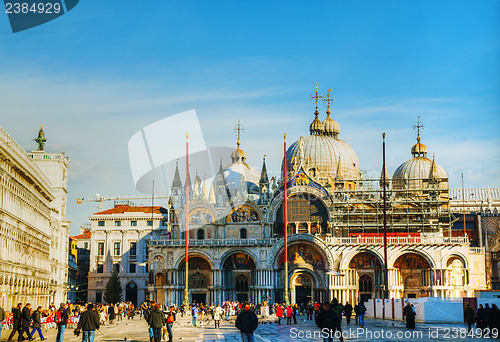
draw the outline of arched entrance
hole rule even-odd
[[[404,288],[403,293],[403,297],[408,298],[415,298],[424,297],[429,295],[429,291],[431,268],[429,262],[421,255],[414,253],[405,253],[396,259],[394,263],[394,268],[398,269],[401,276],[401,281]]]
[[[134,282],[129,282],[126,286],[125,297],[125,301],[129,301],[130,302],[136,307],[137,307],[137,292],[138,294],[137,284]]]
[[[299,305],[308,303],[313,301],[313,295],[314,281],[311,275],[305,272],[301,272],[291,279],[293,279],[293,284],[294,302]]]
[[[321,283],[326,283],[320,279],[325,279],[326,260],[318,246],[300,241],[302,242],[292,243],[288,248],[288,252],[289,288],[291,301],[298,300],[303,301],[307,299],[311,301],[316,301],[321,302],[327,298],[327,290],[323,287]],[[277,264],[282,280],[285,276],[284,271],[284,251],[278,254]],[[284,281],[281,288],[276,289],[275,297],[277,301],[284,301]]]
[[[210,285],[211,269],[210,263],[205,259],[201,257],[197,256],[189,257],[189,268],[188,283],[190,291],[190,302],[193,303],[203,304],[207,304],[208,286]],[[182,261],[179,266],[179,273],[185,275],[185,263],[186,262]],[[181,278],[181,285],[185,285],[185,278],[183,275]],[[181,294],[181,295],[183,299],[183,294]]]
[[[228,256],[223,265],[224,279],[224,287],[227,291],[226,300],[236,300],[240,302],[249,300],[250,287],[253,285],[253,273],[256,267],[253,259],[248,255],[244,253],[235,253]]]
[[[359,300],[364,302],[372,298],[382,298],[382,287],[383,283],[382,278],[382,268],[381,263],[375,255],[369,252],[361,252],[354,256],[349,263],[349,269],[354,270],[355,274],[355,278],[358,282],[358,298],[353,298]]]

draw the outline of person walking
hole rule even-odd
[[[492,306],[490,312],[490,337],[493,337],[493,334],[496,330],[497,338],[500,326],[500,311],[496,304],[492,304]]]
[[[33,328],[29,338],[33,339],[34,332],[38,332],[39,336],[42,341],[45,340],[45,339],[42,333],[41,326],[41,314],[42,306],[39,306],[36,311],[34,311],[31,317],[33,322],[32,328]]]
[[[276,311],[276,315],[278,319],[278,325],[280,325],[281,318],[283,317],[283,308],[278,304]]]
[[[330,303],[326,300],[316,316],[315,321],[317,327],[321,330],[321,334],[324,342],[333,342],[333,338],[336,334],[334,332],[339,331],[340,333],[339,341],[343,342],[343,337],[340,328],[340,321],[338,315],[336,311],[332,310]]]
[[[317,302],[316,301],[314,305],[314,309],[315,319],[316,317],[319,312],[321,308],[321,305]]]
[[[364,319],[366,311],[367,310],[363,302],[359,302],[361,303],[358,303],[358,308],[359,324],[363,329],[364,325]]]
[[[242,342],[254,342],[254,332],[258,326],[258,320],[257,316],[254,312],[250,310],[250,305],[246,300],[242,305],[242,309],[238,315],[236,321],[235,325],[237,329],[241,331]]]
[[[464,313],[464,319],[468,326],[468,333],[470,333],[472,329],[472,325],[474,321],[475,312],[474,311],[470,305],[471,304],[467,304]]]
[[[94,306],[91,302],[87,306],[87,310],[80,315],[80,319],[78,324],[77,329],[82,331],[82,342],[93,342],[95,335],[95,330],[98,330],[100,327],[99,315],[94,310]]]
[[[299,308],[298,307],[297,303],[296,302],[292,309],[293,310],[292,315],[293,320],[293,324],[297,324],[296,316]]]
[[[170,309],[167,315],[166,324],[168,334],[169,338],[169,342],[173,342],[173,334],[172,330],[173,324],[174,323],[176,319],[176,315],[175,308],[174,306],[170,306]]]
[[[489,328],[490,324],[490,316],[491,308],[490,308],[488,303],[485,303],[485,306],[483,312],[483,323],[484,327],[483,330],[487,328]]]
[[[344,314],[346,318],[347,325],[350,325],[351,317],[353,309],[352,305],[348,302],[346,302],[346,305],[344,307]]]
[[[1,340],[2,324],[2,323],[6,318],[5,310],[1,307],[0,308],[0,340]]]
[[[224,312],[222,308],[221,308],[219,304],[217,304],[217,306],[214,311],[214,316],[215,328],[220,328],[220,324],[221,316],[222,316]]]
[[[287,325],[290,325],[292,320],[293,312],[293,310],[291,306],[287,305],[286,308]]]
[[[312,317],[314,313],[314,307],[312,303],[309,303],[306,309],[307,311],[307,316],[306,320],[312,320]]]
[[[123,310],[123,306],[121,304],[118,306],[117,315],[117,321],[122,321]],[[142,315],[144,315],[144,314],[146,310],[146,309],[142,311]]]
[[[113,324],[116,317],[115,308],[112,302],[108,308],[108,310],[109,324]]]
[[[148,324],[148,330],[150,341],[151,342],[153,342],[154,336],[153,332],[153,328],[151,326],[151,313],[153,310],[155,306],[155,302],[151,300],[150,305],[144,313],[144,318],[145,320]]]
[[[133,321],[135,314],[135,308],[133,304],[130,304],[128,308],[128,319],[132,319]]]
[[[20,332],[18,337],[18,341],[22,341],[26,338],[24,338],[24,333],[26,333],[27,337],[30,341],[33,340],[30,336],[29,327],[30,329],[31,321],[31,312],[30,307],[31,309],[31,303],[27,303],[25,307],[22,309],[21,318],[21,327]]]
[[[406,328],[409,329],[415,329],[415,314],[409,302],[403,309],[403,316],[405,317],[406,321]]]
[[[153,336],[154,342],[161,342],[161,331],[166,322],[165,317],[163,313],[160,309],[160,304],[157,304],[151,312],[151,326],[153,330]]]
[[[60,303],[60,309],[56,311],[55,316],[55,321],[57,324],[57,331],[56,342],[63,342],[65,330],[67,325],[67,321],[69,317],[69,308],[64,303]]]
[[[194,303],[191,311],[192,316],[192,320],[193,326],[196,326],[196,322],[198,315],[198,309],[196,305]]]
[[[476,312],[475,316],[476,328],[481,329],[481,332],[483,328],[484,329],[483,323],[484,325],[483,318],[483,313],[484,309],[482,304],[479,304],[479,306]]]
[[[21,315],[22,317],[21,311],[22,307],[22,303],[18,303],[16,307],[12,309],[13,321],[13,327],[11,332],[8,338],[8,342],[12,342],[12,339],[17,331],[18,334],[18,339],[19,339],[21,328]]]

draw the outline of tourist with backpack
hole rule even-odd
[[[32,327],[32,331],[29,338],[33,338],[34,333],[38,331],[39,336],[42,341],[45,340],[45,339],[42,333],[41,326],[41,314],[42,306],[39,306],[36,311],[35,310],[31,316],[31,318],[33,322]]]
[[[153,342],[154,336],[153,327],[152,329],[151,322],[151,313],[153,310],[155,306],[155,301],[151,301],[150,304],[149,308],[144,312],[144,318],[148,324],[148,330],[149,334],[150,342]]]
[[[168,342],[173,342],[173,337],[172,326],[176,319],[176,315],[174,306],[171,306],[169,311],[167,314],[167,318],[166,323],[167,323],[166,327],[168,334],[169,338]]]
[[[56,338],[56,342],[63,342],[64,337],[64,333],[67,325],[67,321],[69,317],[67,305],[63,303],[60,303],[60,308],[55,313],[54,317],[54,321],[57,325],[57,330],[58,330]]]
[[[191,310],[193,326],[196,326],[196,322],[198,314],[198,310],[195,304],[193,304],[192,310]]]

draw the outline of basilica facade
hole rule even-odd
[[[269,180],[264,159],[260,171],[248,164],[239,137],[229,165],[221,165],[216,176],[211,181],[202,181],[197,175],[192,182],[182,182],[178,168],[172,182],[168,233],[154,232],[149,243],[150,277],[148,290],[152,298],[161,303],[181,305],[184,299],[185,279],[184,221],[187,214],[189,225],[189,264],[188,285],[190,302],[219,303],[236,300],[283,302],[285,291],[289,291],[291,303],[302,303],[338,298],[342,303],[383,297],[385,264],[383,231],[384,223],[383,199],[385,186],[386,212],[388,288],[390,298],[441,297],[473,296],[475,291],[486,290],[485,251],[480,247],[470,247],[468,236],[452,236],[448,176],[435,157],[429,158],[427,148],[421,141],[419,122],[416,144],[409,149],[409,158],[396,169],[391,177],[381,168],[381,179],[368,179],[364,177],[355,151],[340,137],[340,125],[332,119],[328,101],[326,117],[321,121],[317,103],[308,136],[300,137],[288,147],[282,166],[282,176],[286,171],[287,191],[285,196],[284,177]],[[284,270],[284,230],[288,232],[288,275]],[[284,226],[283,200],[287,197],[287,227]],[[187,191],[189,195],[189,213],[185,211]],[[288,288],[284,288],[288,277]]]

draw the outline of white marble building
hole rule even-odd
[[[43,129],[40,130],[38,138],[39,150],[27,153],[0,127],[0,294],[0,307],[9,308],[18,303],[30,301],[33,306],[40,305],[47,307],[52,302],[58,303],[66,301],[68,262],[68,239],[70,222],[66,220],[67,174],[69,160],[64,153],[48,153],[44,151],[45,139]]]
[[[119,278],[123,288],[123,300],[130,301],[135,305],[139,305],[149,299],[148,284],[148,256],[147,243],[153,230],[160,234],[167,234],[168,209],[157,207],[135,206],[130,204],[116,206],[111,209],[95,213],[90,218],[90,268],[88,278],[88,300],[95,303],[104,302],[104,289],[111,275],[113,266],[118,268]]]

